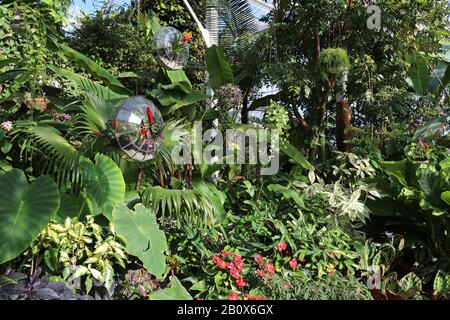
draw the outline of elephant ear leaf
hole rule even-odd
[[[163,289],[156,291],[150,295],[150,300],[192,300],[192,297],[182,285],[178,279],[174,275],[171,280],[171,286],[168,288]]]
[[[83,157],[80,158],[80,166],[83,185],[86,187],[87,194],[96,209],[94,215],[102,213],[110,220],[113,207],[118,203],[123,202],[125,194],[125,182],[120,169],[113,160],[106,156],[98,153],[95,157],[95,165],[90,159]]]
[[[60,203],[58,188],[51,178],[43,176],[39,178],[31,184],[28,184],[27,180],[22,170],[14,169],[0,176],[0,264],[15,258],[23,251],[27,248],[32,241],[46,226],[51,218],[56,214]]]
[[[166,267],[166,262],[164,253],[167,249],[166,235],[160,230],[154,214],[147,208],[141,204],[137,204],[134,211],[129,209],[125,204],[118,204],[114,207],[113,214],[113,224],[117,233],[125,238],[126,242],[126,249],[128,253],[139,258],[143,263],[146,270],[158,278],[162,278],[164,272]]]

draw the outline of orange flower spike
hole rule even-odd
[[[185,32],[183,35],[182,43],[183,45],[190,41],[192,37],[192,33],[191,31],[189,32]]]

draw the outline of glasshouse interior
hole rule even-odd
[[[450,300],[450,0],[71,0],[0,0],[0,300],[228,300],[297,300]]]

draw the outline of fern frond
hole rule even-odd
[[[74,182],[79,180],[78,167],[79,152],[64,138],[58,130],[50,125],[34,123],[30,126],[28,122],[18,126],[13,135],[13,141],[21,138],[22,152],[27,154],[26,159],[33,165],[33,158],[35,153],[43,160],[38,162],[44,165],[42,170],[51,174],[60,185],[70,181]]]

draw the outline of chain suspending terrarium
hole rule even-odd
[[[121,149],[130,159],[142,162],[153,159],[161,147],[162,139],[162,131],[164,124],[163,119],[160,112],[153,103],[141,96],[135,96],[127,99],[123,101],[114,114],[110,123],[110,133],[113,146]]]
[[[185,32],[184,36],[180,31],[172,27],[164,27],[155,36],[153,45],[158,62],[167,68],[175,70],[183,68],[187,63],[189,59],[189,47],[188,42],[193,34]]]

